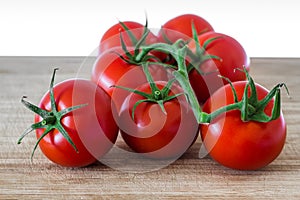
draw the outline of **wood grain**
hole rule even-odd
[[[33,116],[20,102],[20,97],[26,94],[31,102],[37,103],[48,87],[49,82],[53,67],[60,67],[56,82],[73,77],[82,77],[89,78],[89,70],[94,58],[87,59],[80,57],[0,57],[0,97],[1,101],[0,110],[0,199],[148,199],[269,199],[300,199],[300,92],[299,88],[300,82],[300,59],[262,58],[251,58],[251,73],[255,80],[269,89],[277,83],[284,82],[288,85],[292,98],[288,98],[284,91],[282,96],[283,110],[288,127],[288,132],[285,146],[279,157],[267,167],[257,171],[237,171],[225,168],[208,158],[198,159],[200,140],[181,158],[170,165],[159,170],[145,173],[132,173],[119,171],[98,163],[89,167],[77,169],[60,167],[47,160],[38,149],[32,164],[29,159],[35,140],[34,133],[27,137],[21,145],[16,144],[18,138],[23,130],[31,124]]]

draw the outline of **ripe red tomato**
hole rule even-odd
[[[200,66],[196,65],[205,75],[201,75],[195,70],[190,71],[190,81],[200,103],[202,103],[206,101],[213,92],[224,85],[226,81],[223,83],[218,76],[219,75],[229,78],[232,82],[237,81],[245,80],[246,78],[245,74],[242,71],[236,70],[238,68],[243,70],[244,66],[248,72],[249,70],[250,60],[241,44],[233,38],[227,35],[219,33],[213,32],[208,32],[198,36],[199,44],[203,47],[204,43],[210,39],[217,38],[208,44],[205,49],[205,55],[211,55],[218,56],[220,59],[213,58],[205,61],[204,63],[200,64]],[[196,47],[194,39],[187,46],[194,52],[196,52]],[[197,63],[197,61],[193,61],[191,62]]]
[[[188,40],[192,39],[193,38],[192,27],[192,23],[194,23],[195,28],[198,34],[203,34],[204,32],[213,31],[213,27],[203,18],[197,15],[189,14],[184,14],[171,19],[171,20],[167,21],[162,27],[158,35],[158,39],[160,42],[164,42],[168,43],[169,40],[172,44],[173,43],[179,39]]]
[[[286,124],[282,114],[275,120],[265,123],[253,121],[243,122],[241,119],[241,113],[237,109],[226,113],[216,118],[208,125],[201,125],[201,136],[204,144],[210,156],[219,163],[230,168],[242,170],[255,170],[264,167],[270,163],[279,155],[283,148],[286,136]],[[227,85],[215,92],[203,106],[203,111],[209,113],[214,111],[223,106],[234,103],[233,93],[229,85]],[[238,99],[241,101],[246,83],[245,81],[240,81],[238,82],[234,82],[233,85],[237,92]],[[267,95],[268,91],[260,85],[256,84],[258,99],[261,100]],[[265,113],[270,116],[271,114],[274,102],[273,100],[265,107]],[[250,89],[248,94],[250,96]]]
[[[74,143],[78,150],[78,154],[73,147],[57,129],[50,131],[39,143],[40,148],[47,158],[48,157],[53,162],[63,166],[72,167],[79,167],[86,166],[93,163],[108,152],[115,142],[118,134],[118,128],[113,118],[111,100],[107,93],[89,80],[72,79],[60,83],[54,86],[54,95],[57,108],[58,111],[71,107],[75,105],[87,104],[87,106],[82,107],[67,114],[61,119],[61,124],[67,132]],[[51,111],[51,103],[49,93],[48,91],[42,98],[39,105],[40,108],[46,110]],[[45,130],[41,128],[36,130],[37,139],[41,137]],[[39,122],[44,119],[37,114],[35,117],[35,122]]]
[[[112,48],[113,52],[108,51],[99,56],[95,63],[93,67],[91,80],[96,83],[100,87],[104,89],[112,98],[116,105],[120,105],[125,99],[128,95],[128,91],[118,89],[117,91],[113,86],[121,86],[134,89],[139,86],[147,82],[146,77],[141,66],[128,63],[123,60],[120,56],[121,55],[125,58],[127,58],[124,52],[120,47]],[[162,66],[158,65],[149,65],[149,70],[155,81],[156,80],[163,80],[167,81],[169,78],[169,71]]]
[[[133,47],[136,45],[132,40],[129,33],[124,28],[121,24],[122,23],[117,23],[108,29],[104,34],[101,39],[99,49],[99,54],[103,53],[106,50],[110,49],[114,47],[121,47],[121,43],[120,32],[127,47]],[[124,21],[126,22],[122,22],[129,30],[133,35],[138,42],[142,37],[145,30],[145,26],[139,23],[131,21]],[[157,37],[150,31],[146,38],[145,43],[146,44],[151,44],[157,42]]]
[[[198,128],[199,126],[194,116],[192,111],[183,95],[169,101],[163,103],[166,113],[165,115],[161,108],[157,103],[149,102],[145,102],[138,105],[134,113],[134,122],[132,118],[132,111],[136,102],[141,100],[145,100],[145,98],[139,95],[132,93],[125,101],[119,113],[120,118],[119,118],[118,122],[121,132],[122,137],[128,146],[134,151],[147,157],[159,159],[178,158],[191,146],[196,139],[198,134]],[[150,84],[146,83],[137,88],[136,90],[151,94]],[[169,93],[170,96],[181,93],[182,91],[178,86],[174,85]],[[159,81],[154,83],[161,89],[168,83],[164,81]]]

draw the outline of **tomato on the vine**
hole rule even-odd
[[[245,74],[242,72],[244,68],[249,72],[250,61],[244,49],[240,43],[235,39],[230,36],[220,33],[212,32],[208,32],[198,36],[199,44],[203,49],[199,56],[197,54],[197,44],[193,39],[188,45],[192,52],[194,52],[196,56],[195,58],[191,58],[191,62],[198,71],[194,69],[190,71],[190,81],[200,103],[202,103],[206,101],[213,92],[224,85],[223,81],[220,81],[218,75],[220,75],[229,78],[232,82],[237,81],[245,80],[246,78]],[[204,61],[201,60],[201,56],[214,56],[214,58],[204,60]],[[200,60],[196,59],[200,58]]]
[[[147,44],[151,44],[157,42],[157,38],[148,28],[141,24],[136,22],[130,21],[123,21],[125,22],[120,22],[114,25],[107,30],[102,37],[100,42],[99,49],[99,54],[114,47],[121,47],[121,35],[124,42],[127,47],[135,47],[135,46],[139,40],[141,40],[146,30],[150,31],[149,32],[149,33],[145,39],[144,43]]]
[[[120,128],[121,134],[123,139],[130,148],[136,152],[141,154],[147,157],[159,159],[178,158],[194,143],[198,135],[198,124],[189,105],[183,95],[174,97],[162,103],[164,104],[160,106],[157,102],[149,101],[144,97],[139,94],[132,93],[128,97],[120,110],[118,123]],[[174,84],[166,94],[162,95],[167,98],[174,95],[177,95],[183,92],[178,85]],[[137,88],[136,90],[150,95],[153,92],[149,83],[146,83]],[[168,83],[164,81],[157,81],[155,83],[159,90],[162,90]],[[163,94],[157,90],[153,94],[158,95]],[[137,105],[136,102],[142,102]],[[163,105],[164,111],[162,108]]]
[[[208,153],[215,160],[226,167],[242,170],[255,170],[266,166],[278,157],[283,148],[286,137],[286,124],[280,106],[280,88],[286,84],[277,84],[270,92],[260,85],[255,83],[248,73],[250,61],[242,45],[232,37],[221,33],[216,33],[211,25],[201,17],[190,13],[176,17],[166,22],[155,36],[146,26],[132,21],[119,22],[106,31],[100,41],[97,58],[92,69],[91,80],[77,79],[70,79],[53,86],[56,69],[54,70],[49,90],[42,98],[38,107],[25,100],[25,95],[21,101],[25,106],[35,113],[35,123],[25,130],[18,143],[30,132],[35,130],[37,139],[32,155],[38,146],[47,158],[60,165],[71,167],[81,167],[89,165],[106,155],[115,144],[119,130],[125,143],[135,152],[149,158],[173,160],[183,155],[196,140],[200,129],[201,138]]]
[[[36,113],[35,118],[35,124],[31,126],[31,130],[36,130],[37,143],[45,156],[52,161],[62,166],[73,167],[83,167],[91,164],[103,156],[111,149],[115,142],[118,134],[118,128],[113,116],[113,105],[110,97],[105,91],[89,80],[79,79],[69,79],[54,86],[52,90],[53,98],[49,90],[42,98],[38,107],[36,107],[22,98],[22,102],[31,110]],[[19,139],[21,140],[29,131]],[[54,72],[52,80],[54,80]]]
[[[277,119],[267,122],[260,122],[252,120],[248,121],[241,121],[241,112],[238,110],[231,110],[213,119],[210,124],[201,125],[201,136],[204,144],[210,156],[219,163],[230,168],[242,170],[255,170],[264,167],[274,160],[279,155],[283,148],[286,136],[286,124],[282,113],[282,111]],[[203,106],[203,112],[211,113],[224,106],[234,103],[234,96],[229,83],[215,92]],[[233,87],[235,88],[238,100],[241,102],[247,82],[245,81],[232,82]],[[258,100],[261,100],[270,92],[259,84],[255,84]],[[274,104],[274,98],[265,107],[264,112],[269,116],[271,115]],[[249,97],[251,92],[249,87],[248,95]]]

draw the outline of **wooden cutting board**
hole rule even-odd
[[[186,154],[175,162],[161,169],[145,173],[136,173],[120,171],[99,163],[89,167],[76,169],[57,166],[46,159],[38,148],[32,164],[29,159],[35,140],[34,132],[24,139],[22,145],[17,145],[17,140],[23,130],[32,123],[33,115],[19,102],[22,96],[27,95],[29,100],[36,104],[48,88],[53,67],[60,67],[55,82],[74,77],[83,77],[88,78],[93,60],[82,57],[0,57],[0,199],[134,199],[223,199],[300,199],[300,71],[300,59],[262,58],[251,58],[251,73],[256,81],[269,89],[279,82],[285,82],[289,87],[291,98],[287,97],[286,93],[282,91],[283,110],[288,127],[286,145],[278,158],[268,166],[258,171],[239,171],[228,169],[219,165],[208,157],[199,160],[198,155],[201,143],[199,139]]]

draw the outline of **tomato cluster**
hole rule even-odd
[[[131,21],[119,22],[108,29],[100,40],[99,53],[91,74],[91,80],[69,80],[54,86],[52,85],[37,107],[22,99],[23,103],[37,114],[35,119],[36,123],[24,133],[20,140],[31,130],[36,129],[39,145],[46,156],[52,161],[64,166],[87,166],[104,156],[115,143],[118,132],[126,144],[135,152],[152,159],[177,159],[193,145],[199,135],[209,155],[220,164],[234,169],[251,170],[262,168],[274,160],[280,153],[284,145],[286,133],[286,127],[280,106],[280,89],[285,84],[279,84],[269,91],[253,81],[249,73],[250,62],[245,50],[237,40],[223,33],[217,33],[208,21],[198,15],[186,14],[168,20],[155,35],[146,25]]]

